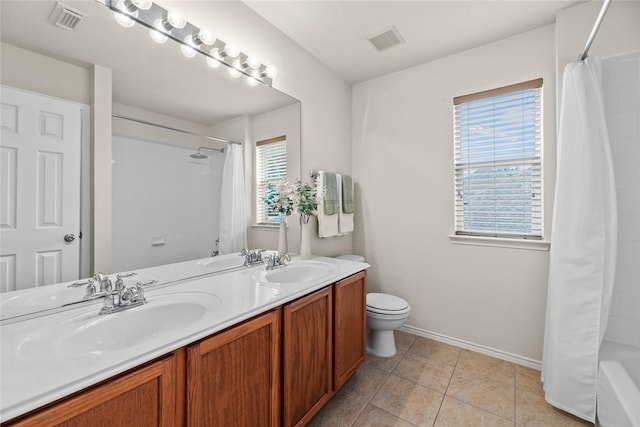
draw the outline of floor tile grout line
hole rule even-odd
[[[389,414],[389,415],[405,422],[411,425],[411,426],[415,426],[417,425],[413,423],[400,416],[396,415],[393,414],[384,409],[379,407],[374,404],[371,404],[371,406],[372,406],[379,410],[385,412],[383,413]]]
[[[449,385],[447,388],[447,392],[445,396],[472,407],[474,408],[495,416],[500,418],[506,421],[512,421],[515,426],[515,416],[515,394],[514,397],[513,420],[509,420],[501,415],[494,412],[485,408],[483,408],[472,403],[468,402],[449,394],[448,393]],[[455,368],[451,377],[450,384],[452,379],[455,374]],[[490,380],[486,378],[482,379],[486,381]],[[514,386],[514,395],[515,393],[515,384]],[[461,369],[465,369],[462,366]]]

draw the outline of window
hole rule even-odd
[[[282,178],[287,176],[286,136],[281,136],[270,139],[256,142],[256,222],[259,224],[274,224],[279,222],[277,213],[269,212],[264,202],[267,188],[270,183],[274,184]]]
[[[455,223],[455,232],[459,235],[532,239],[542,239],[541,130],[542,78],[500,89],[454,98]]]

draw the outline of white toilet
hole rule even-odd
[[[367,352],[372,355],[380,357],[390,357],[396,354],[396,349],[394,335],[393,331],[399,328],[405,324],[410,314],[410,305],[403,299],[399,297],[382,293],[369,293],[366,298],[367,312]]]
[[[390,357],[396,354],[396,349],[394,335],[393,331],[404,325],[408,319],[410,312],[410,305],[402,298],[392,295],[381,293],[368,293],[366,300],[367,332],[367,353],[379,357]],[[364,258],[356,255],[345,255],[336,257],[353,261],[364,262]]]

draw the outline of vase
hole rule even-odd
[[[301,233],[300,256],[301,259],[309,259],[312,257],[311,252],[311,245],[312,233],[313,229],[311,224],[307,221],[306,223],[302,218],[301,223]]]
[[[284,220],[280,222],[279,229],[279,234],[278,253],[282,255],[288,253],[287,235],[286,222],[286,217]]]

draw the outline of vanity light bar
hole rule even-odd
[[[175,20],[169,18],[171,12],[152,2],[147,9],[136,7],[136,1],[128,0],[98,0],[117,14],[121,15],[146,27],[155,32],[154,40],[161,43],[169,37],[181,45],[182,53],[192,58],[197,52],[205,56],[210,66],[213,61],[226,66],[232,76],[246,76],[248,81],[254,85],[260,82],[271,87],[275,74],[275,67],[259,63],[251,56],[239,51],[230,44],[212,37],[203,37],[206,32],[187,21],[183,19],[184,25],[174,25]],[[156,25],[159,21],[162,25]],[[122,19],[117,19],[119,23]]]

